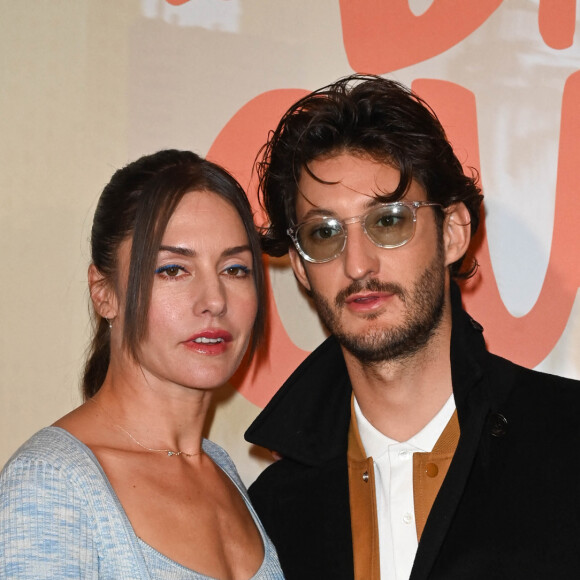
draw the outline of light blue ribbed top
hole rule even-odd
[[[37,433],[18,450],[0,473],[0,578],[24,580],[56,579],[143,580],[210,580],[206,576],[189,569],[166,557],[139,539],[134,532],[128,519],[102,468],[89,448],[65,430],[55,427],[47,427]],[[282,580],[283,576],[275,550],[250,502],[245,488],[230,458],[224,450],[213,442],[204,439],[202,445],[204,451],[229,477],[240,492],[261,534],[265,552],[263,563],[251,580]]]

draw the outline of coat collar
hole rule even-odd
[[[348,427],[350,419],[350,407],[349,402],[352,388],[340,346],[336,340],[331,336],[309,355],[283,385],[244,434],[247,441],[276,451],[285,457],[307,465],[318,465],[346,453]]]
[[[335,338],[331,335],[296,369],[244,434],[247,441],[276,451],[285,457],[307,465],[316,465],[324,463],[346,453],[348,428],[350,420],[350,400],[352,388],[341,349]],[[486,354],[481,325],[472,319],[462,308],[459,287],[452,281],[451,285],[452,331],[450,352],[454,393],[460,424],[466,407],[469,390],[482,374],[482,361]]]

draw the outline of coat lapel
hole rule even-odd
[[[470,398],[470,408],[465,422],[460,426],[461,432],[459,442],[448,472],[437,496],[427,520],[418,548],[410,580],[423,580],[427,578],[439,552],[457,508],[470,474],[474,459],[476,455],[489,408],[480,390],[473,392]]]
[[[460,436],[457,448],[449,469],[427,519],[426,525],[419,544],[410,580],[423,580],[428,578],[446,536],[463,494],[477,454],[485,440],[482,435],[485,431],[486,423],[494,404],[491,400],[491,384],[498,379],[489,375],[489,371],[485,371],[487,354],[480,324],[471,318],[461,307],[461,299],[458,287],[453,283],[451,288],[452,308],[452,331],[450,351],[453,389],[460,427]]]

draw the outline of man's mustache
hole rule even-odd
[[[394,294],[400,297],[403,302],[405,302],[406,294],[403,288],[399,285],[395,283],[390,283],[380,282],[378,279],[374,278],[363,281],[354,281],[348,286],[340,291],[335,298],[335,305],[340,308],[344,306],[348,297],[361,291],[380,292]]]

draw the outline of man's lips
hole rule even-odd
[[[362,311],[373,310],[380,307],[392,298],[395,294],[388,292],[360,292],[348,296],[344,302],[348,309],[355,311]]]
[[[346,298],[345,303],[349,304],[353,302],[364,302],[372,300],[376,300],[390,297],[394,294],[391,293],[377,292],[370,293],[360,293],[354,294]]]
[[[358,281],[352,282],[349,286],[341,290],[336,296],[335,303],[338,308],[346,306],[350,308],[360,304],[382,302],[391,298],[396,295],[404,302],[404,294],[403,290],[399,285],[392,283],[385,283],[381,282],[376,279],[370,279],[364,282]]]

